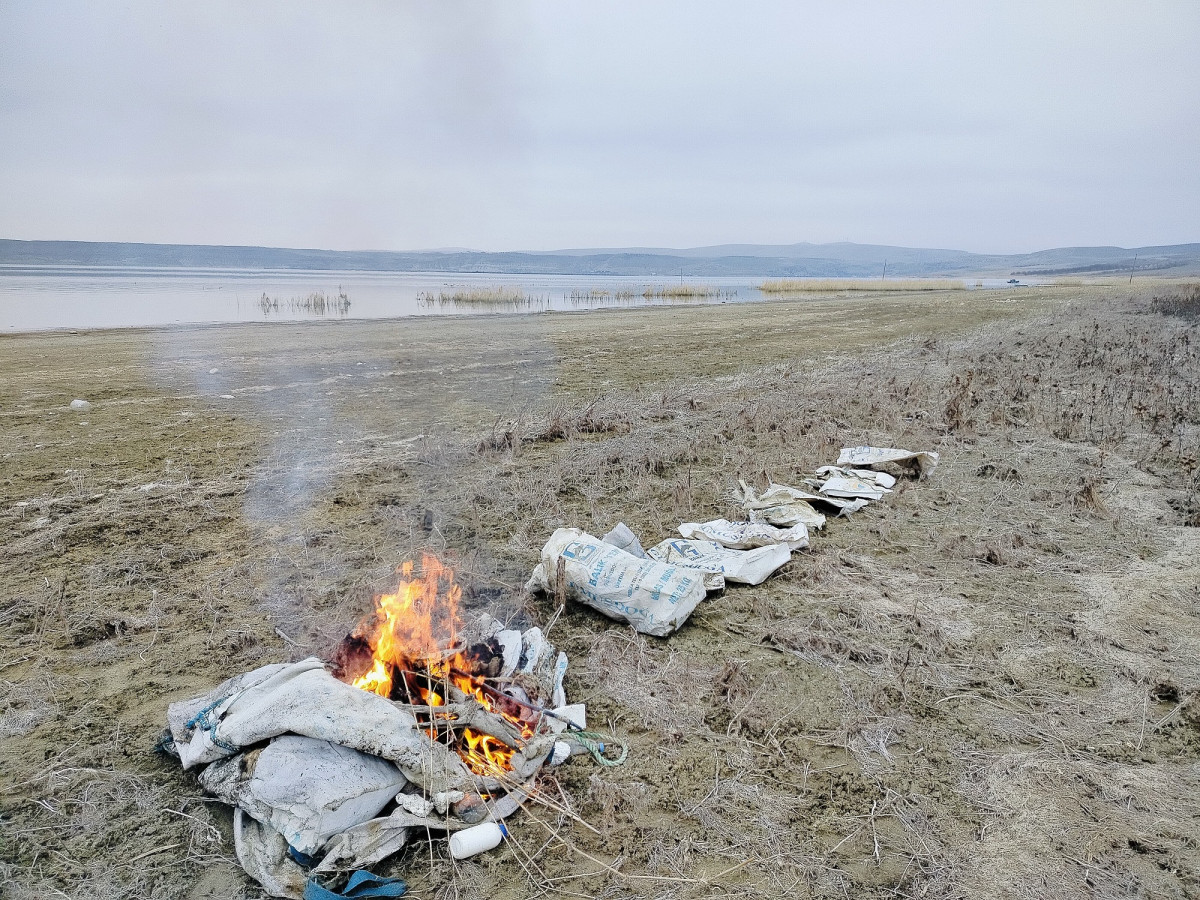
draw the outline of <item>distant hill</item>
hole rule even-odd
[[[1077,274],[1150,273],[1187,275],[1200,274],[1200,243],[1152,247],[1077,247],[1046,250],[1028,254],[992,255],[942,249],[925,249],[848,243],[769,245],[732,244],[688,249],[650,248],[582,249],[551,251],[485,252],[459,249],[407,252],[375,251],[343,251],[257,247],[93,242],[0,240],[0,267],[111,267],[328,270],[414,272],[668,276],[684,273],[690,276],[795,277],[869,277],[882,275],[885,263],[888,274],[900,277],[1010,275],[1025,277]]]

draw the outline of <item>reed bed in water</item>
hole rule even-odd
[[[628,301],[634,299],[635,295],[634,291],[625,289],[614,291],[602,289],[596,289],[582,290],[576,289],[571,291],[566,295],[566,299],[573,303],[595,301],[607,301],[611,300],[622,301]]]
[[[668,285],[648,286],[643,292],[642,296],[646,299],[704,299],[724,296],[729,297],[736,296],[736,290],[722,289],[711,285],[697,284],[680,284],[676,285]]]
[[[922,291],[963,289],[967,285],[961,280],[947,279],[814,279],[803,278],[768,280],[759,285],[759,290],[765,293],[787,293],[849,291],[877,292],[882,291]]]
[[[422,305],[464,305],[484,307],[491,306],[530,306],[544,303],[546,298],[526,294],[522,288],[496,287],[457,289],[450,292],[442,292],[438,294],[424,293],[418,295],[418,302]]]
[[[339,288],[338,295],[328,295],[321,291],[314,292],[302,297],[293,297],[286,299],[270,296],[264,291],[259,299],[258,304],[264,315],[285,311],[291,313],[304,313],[321,316],[326,315],[347,315],[351,305],[351,301],[344,289]]]

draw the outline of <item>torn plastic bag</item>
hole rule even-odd
[[[841,448],[837,462],[837,466],[848,466],[872,468],[879,464],[894,463],[916,468],[920,479],[928,478],[937,466],[939,454],[933,451],[919,451],[915,452],[893,448],[882,448],[867,446]]]
[[[724,580],[751,585],[760,584],[775,571],[790,560],[791,552],[787,545],[779,544],[748,550],[732,550],[714,542],[682,539],[666,540],[647,551],[649,556],[664,562],[695,567],[705,571],[719,572]]]
[[[244,870],[272,896],[297,899],[302,898],[308,877],[304,869],[290,857],[287,842],[279,832],[257,821],[239,808],[235,808],[233,823],[235,853]]]
[[[816,476],[825,478],[842,477],[852,479],[859,479],[873,485],[887,489],[891,489],[896,484],[896,478],[886,472],[867,469],[861,469],[833,466],[822,466],[816,470]]]
[[[639,632],[657,636],[666,636],[680,628],[706,593],[702,572],[693,569],[667,565],[651,559],[638,559],[625,551],[574,528],[561,528],[556,530],[542,550],[541,559],[526,588],[554,594],[558,577],[558,560],[563,560],[564,587],[567,597],[577,600],[612,618],[629,623]]]
[[[402,808],[397,808],[388,816],[374,819],[349,829],[333,838],[324,850],[325,856],[313,870],[313,874],[319,874],[365,868],[397,852],[404,847],[413,831],[423,834],[430,830],[452,832],[466,828],[481,821],[499,821],[513,814],[528,797],[532,787],[532,780],[517,787],[487,805],[485,815],[473,823],[452,816],[442,817],[424,817],[413,814]]]
[[[285,666],[269,666],[225,683],[204,697],[200,710],[183,718],[200,703],[195,700],[169,706],[167,719],[184,769],[232,755],[242,748],[287,733],[329,741],[395,762],[407,778],[434,794],[472,783],[472,775],[458,756],[446,746],[430,740],[417,726],[414,717],[382,697],[336,680],[318,658],[311,658]],[[265,677],[258,677],[263,670],[270,670]]]
[[[540,705],[549,704],[559,706],[566,703],[563,683],[568,663],[568,656],[554,647],[536,625],[523,633],[513,629],[507,629],[489,614],[483,613],[473,626],[459,633],[469,644],[476,640],[495,640],[499,645],[503,658],[503,665],[498,674],[505,679],[519,671],[523,675],[532,676],[540,691],[540,698],[535,698]]]
[[[809,547],[807,529],[802,523],[786,529],[780,529],[766,523],[742,522],[731,522],[722,518],[705,523],[684,523],[679,526],[680,535],[689,539],[711,541],[730,549],[745,549],[782,544],[793,550]]]
[[[765,492],[759,496],[744,480],[740,481],[741,491],[735,493],[735,498],[741,502],[752,522],[765,522],[778,527],[786,528],[803,523],[807,528],[822,529],[827,518],[814,508],[811,501],[823,499],[813,494],[783,485],[770,484]]]
[[[270,742],[265,748],[211,763],[199,776],[200,784],[211,794],[280,832],[291,847],[308,856],[315,855],[332,836],[374,818],[407,785],[407,779],[392,762],[325,741],[285,734]]]
[[[646,554],[638,538],[623,522],[619,523],[601,539],[606,543],[619,547],[637,558],[646,558]]]
[[[889,490],[876,484],[873,479],[869,482],[863,479],[851,477],[834,476],[827,479],[822,482],[819,489],[822,494],[833,497],[874,501],[882,499]]]

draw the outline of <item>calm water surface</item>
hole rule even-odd
[[[0,266],[0,329],[7,333],[44,330],[143,327],[189,324],[337,319],[372,319],[451,314],[526,313],[656,305],[752,302],[767,298],[757,287],[763,278],[603,276],[403,273],[82,267]],[[496,288],[524,294],[526,302],[482,305],[451,300],[456,292]],[[714,287],[717,295],[699,298],[662,298],[643,294],[681,284]],[[970,287],[999,288],[1007,286],[1002,279],[967,280]]]
[[[386,318],[428,315],[531,312],[677,303],[740,302],[764,299],[756,286],[762,279],[730,278],[683,279],[685,283],[707,285],[720,290],[719,296],[675,301],[642,297],[645,290],[680,285],[680,278],[669,278],[421,273],[127,269],[76,267],[10,267],[0,267],[0,328],[9,333],[35,330],[141,327],[179,324]],[[481,305],[441,299],[457,292],[498,287],[526,295],[528,302]]]

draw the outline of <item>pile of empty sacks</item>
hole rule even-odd
[[[897,477],[882,469],[905,472],[919,480],[930,477],[939,461],[937,452],[863,446],[842,448],[835,464],[820,467],[802,482],[803,488],[772,483],[760,494],[743,480],[735,497],[747,515],[746,521],[716,520],[704,523],[684,523],[679,526],[680,537],[667,539],[647,550],[623,522],[600,539],[575,528],[558,528],[543,548],[541,556],[526,589],[573,599],[649,635],[667,636],[680,628],[707,594],[725,589],[726,583],[758,585],[790,560],[792,552],[809,546],[809,529],[824,529],[828,516],[846,516],[891,493]]]

